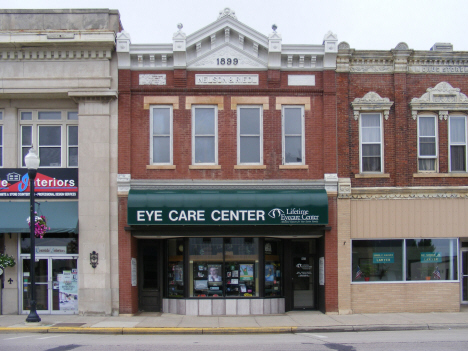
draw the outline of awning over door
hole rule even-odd
[[[49,233],[78,233],[78,201],[64,202],[40,202],[39,206],[36,202],[35,209],[38,215],[44,215],[47,221],[47,225],[50,229]],[[0,213],[1,217],[0,226],[0,233],[29,233],[30,230],[27,221],[30,214],[30,202],[25,202],[12,201],[10,202],[0,202]]]
[[[131,189],[128,198],[128,225],[306,225],[328,225],[328,198],[325,189],[293,190],[151,190],[139,190]]]

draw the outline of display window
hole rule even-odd
[[[282,278],[282,269],[281,265],[282,251],[283,246],[281,240],[267,239],[264,244],[265,266],[264,297],[277,297],[282,295],[282,286],[281,282]]]
[[[184,248],[184,243],[183,239],[171,239],[167,241],[168,255],[167,289],[167,296],[173,298],[179,298],[184,297],[184,276],[183,272],[184,264],[183,256]]]
[[[410,281],[453,281],[458,280],[458,244],[457,239],[438,239],[429,238],[423,239],[377,240],[352,240],[352,282],[387,282]]]
[[[258,243],[258,238],[189,238],[189,265],[190,297],[209,297],[213,298],[222,297],[248,297],[259,296],[258,262],[259,264]]]

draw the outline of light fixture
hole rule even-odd
[[[40,160],[35,150],[31,148],[26,156],[24,160],[25,164],[28,169],[28,174],[30,185],[30,256],[30,269],[31,283],[30,306],[30,312],[25,322],[40,322],[41,320],[36,311],[36,297],[35,274],[35,250],[35,202],[34,198],[35,196],[34,183],[40,163]]]
[[[95,251],[94,251],[90,253],[90,263],[92,267],[93,268],[95,269],[98,264],[98,253]]]

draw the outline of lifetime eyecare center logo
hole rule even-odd
[[[169,211],[157,210],[136,210],[136,221],[142,224],[150,222],[150,223],[159,222],[200,224],[204,222],[223,223],[246,223],[258,224],[262,223],[269,224],[311,224],[319,222],[319,216],[310,214],[310,210],[305,210],[298,208],[289,208],[285,210],[278,208],[274,208],[269,211],[267,215],[265,210],[255,210],[251,209],[237,210],[216,209],[208,211],[204,210],[177,210],[173,209]]]

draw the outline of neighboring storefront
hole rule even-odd
[[[340,86],[338,107],[340,111],[339,174],[340,179],[338,200],[339,226],[338,242],[339,270],[339,313],[434,312],[460,311],[461,305],[468,303],[468,241],[467,228],[468,190],[467,182],[468,88],[467,52],[454,52],[451,44],[437,43],[428,51],[411,50],[404,42],[390,51],[360,51],[350,49],[348,43],[340,43],[339,48],[337,74]]]
[[[268,37],[240,22],[233,11],[227,8],[220,12],[217,21],[187,36],[180,23],[171,44],[132,45],[129,33],[123,32],[117,36],[117,52],[119,60],[119,244],[120,313],[135,313],[139,311],[157,311],[193,315],[245,315],[282,313],[290,310],[315,309],[330,312],[337,310],[336,249],[336,112],[335,67],[337,47],[337,36],[328,32],[321,45],[284,45],[275,25]]]
[[[115,34],[121,29],[118,11],[105,9],[57,10],[1,10],[0,15],[1,28],[0,57],[0,153],[0,232],[3,236],[6,254],[14,257],[17,265],[4,269],[1,314],[28,314],[30,298],[30,260],[29,227],[26,220],[29,216],[29,192],[28,175],[24,163],[24,157],[33,146],[41,159],[35,186],[36,212],[46,217],[49,230],[42,239],[36,239],[36,289],[38,314],[71,313],[111,314],[118,312],[118,249],[110,244],[117,237],[117,197],[115,187],[117,140],[117,70],[115,50]],[[94,268],[90,264],[90,253],[98,252],[99,262]]]

